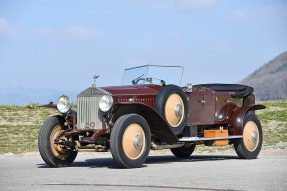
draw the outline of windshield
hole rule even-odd
[[[122,82],[122,85],[131,85],[152,84],[156,84],[160,85],[167,84],[174,84],[180,86],[183,70],[183,66],[169,66],[149,65],[145,65],[143,66],[135,67],[126,69],[124,75]]]

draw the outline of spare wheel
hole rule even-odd
[[[175,85],[167,85],[162,87],[160,91],[159,91],[155,101],[155,109],[167,122],[174,133],[176,135],[182,132],[185,126],[188,114],[188,104],[186,95],[180,87]]]

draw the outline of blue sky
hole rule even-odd
[[[185,65],[183,85],[189,82],[194,84],[203,83],[234,83],[238,82],[263,64],[287,49],[287,0],[254,0],[250,1],[214,0],[149,0],[145,1],[125,0],[121,1],[109,0],[84,0],[80,1],[68,0],[40,0],[17,0],[0,0],[0,88],[10,87],[15,88],[21,87],[34,88],[53,88],[61,90],[82,90],[92,85],[93,74],[101,75],[97,82],[98,86],[120,85],[125,68],[151,63],[158,65]]]

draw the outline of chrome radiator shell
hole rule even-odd
[[[108,92],[100,88],[92,87],[91,87],[78,94],[77,99],[77,129],[82,129],[80,130],[89,129],[102,129],[103,117],[103,113],[99,108],[99,101],[103,95],[107,94]]]

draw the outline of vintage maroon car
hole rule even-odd
[[[264,109],[264,105],[256,105],[252,87],[234,84],[208,84],[194,85],[188,84],[184,87],[180,87],[181,78],[183,73],[183,67],[177,66],[164,66],[147,65],[126,69],[121,86],[96,88],[95,81],[98,76],[94,76],[94,84],[77,95],[77,112],[71,109],[72,105],[71,100],[64,95],[59,98],[57,105],[53,104],[41,105],[41,107],[50,107],[58,110],[63,114],[51,117],[44,122],[39,133],[38,146],[42,158],[51,167],[69,166],[76,158],[78,151],[85,150],[102,152],[111,151],[113,157],[118,166],[125,168],[131,168],[140,167],[146,160],[150,150],[170,149],[176,157],[189,157],[194,150],[196,145],[201,144],[208,146],[217,146],[233,144],[239,157],[245,159],[253,159],[257,157],[261,149],[262,143],[262,130],[260,122],[255,114],[255,110]]]

